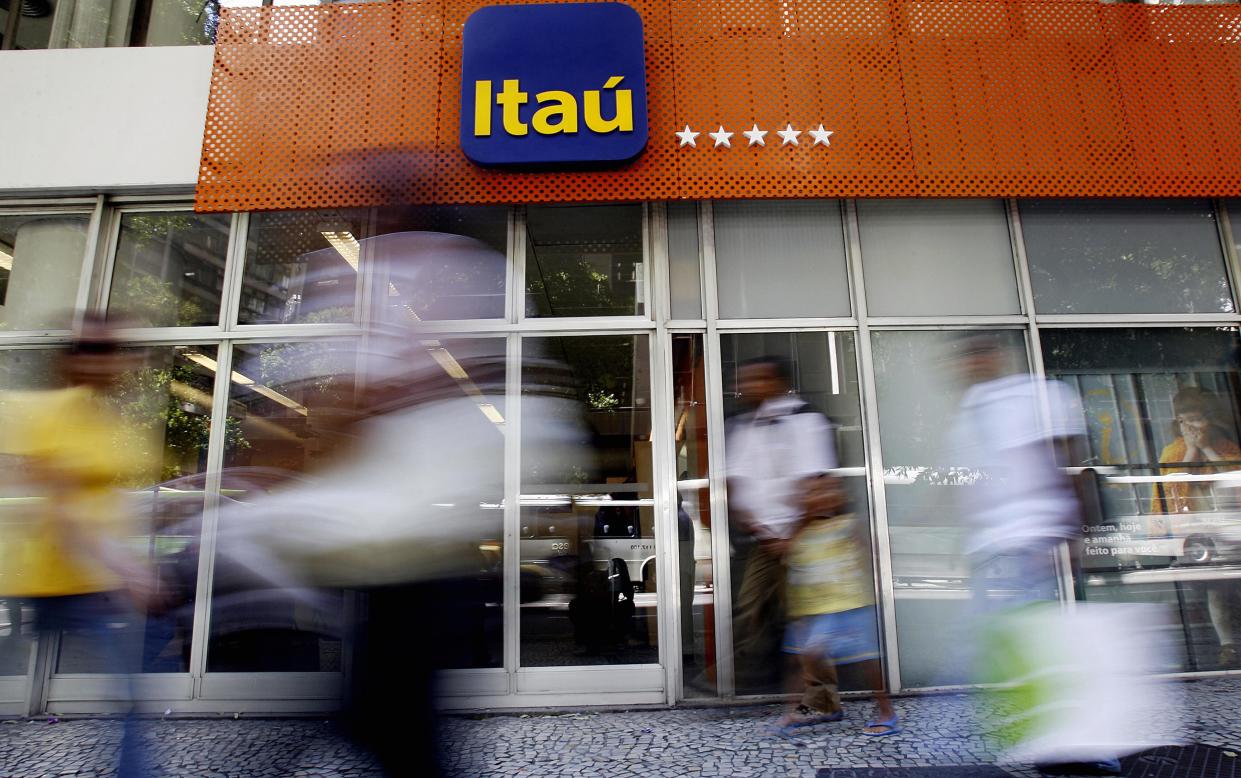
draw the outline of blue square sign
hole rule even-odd
[[[619,2],[494,6],[479,9],[468,18],[463,31],[460,144],[467,157],[479,165],[532,167],[615,166],[633,159],[644,149],[648,136],[642,19],[634,9]]]

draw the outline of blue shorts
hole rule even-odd
[[[789,624],[786,631],[784,651],[791,654],[810,654],[828,658],[835,664],[840,665],[876,659],[880,656],[876,631],[874,606],[866,606],[846,611],[812,615],[796,619]]]

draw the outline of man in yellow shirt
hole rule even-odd
[[[0,427],[0,451],[18,463],[16,470],[29,497],[10,507],[0,519],[0,598],[23,599],[34,607],[36,629],[42,634],[69,631],[88,633],[104,672],[122,677],[138,669],[137,606],[143,606],[150,588],[150,570],[123,547],[132,517],[120,487],[142,478],[155,450],[106,400],[120,377],[133,366],[102,319],[89,319],[83,324],[70,348],[58,355],[57,365],[65,388],[4,398]],[[127,727],[122,749],[121,775],[140,775],[132,727]]]

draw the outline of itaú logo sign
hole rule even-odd
[[[635,158],[645,146],[648,135],[642,21],[635,10],[618,2],[497,6],[481,8],[468,18],[463,33],[460,142],[465,155],[479,165],[536,168],[615,166]]]

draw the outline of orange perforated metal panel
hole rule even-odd
[[[200,211],[220,211],[362,206],[386,203],[518,203],[753,197],[924,196],[1241,196],[1241,6],[1179,7],[1099,4],[1090,0],[632,0],[645,26],[650,140],[643,155],[622,169],[590,172],[507,172],[477,168],[458,149],[461,36],[466,17],[485,2],[406,0],[402,2],[227,10],[220,25],[196,205]],[[693,145],[681,145],[675,133],[687,127],[698,134]],[[800,132],[794,145],[776,134],[782,128]],[[820,127],[832,134],[815,144],[809,131]],[[709,131],[733,133],[718,146]],[[742,131],[767,132],[753,145]]]

